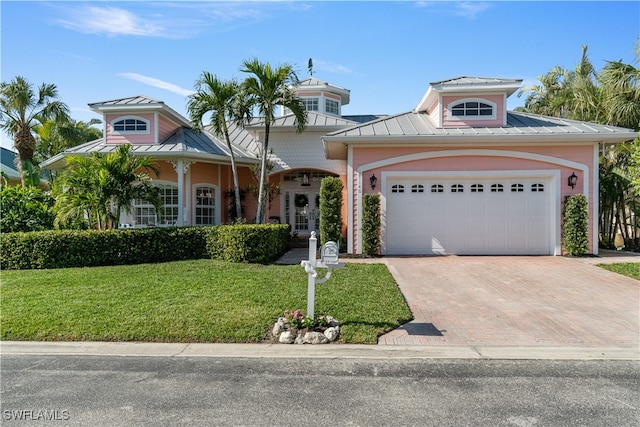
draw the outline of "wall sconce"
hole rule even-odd
[[[303,175],[302,179],[302,183],[301,186],[310,186],[309,177],[308,179],[308,174],[305,172]]]
[[[568,178],[568,185],[573,189],[577,183],[578,178],[575,173],[576,172],[572,172],[572,173]]]
[[[372,190],[375,190],[376,185],[377,181],[377,176],[376,178],[375,174],[371,174],[373,175],[369,178],[370,182],[370,185]]]

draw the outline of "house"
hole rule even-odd
[[[412,111],[390,116],[344,116],[341,109],[350,102],[350,90],[313,78],[301,81],[297,89],[309,116],[305,131],[297,135],[293,116],[284,110],[271,128],[270,141],[272,168],[269,173],[269,182],[280,187],[280,193],[269,202],[267,217],[272,221],[291,224],[292,232],[304,237],[319,227],[319,182],[326,176],[339,177],[345,185],[344,227],[348,253],[362,253],[362,195],[376,193],[381,195],[382,254],[494,254],[561,255],[562,200],[569,195],[583,193],[588,201],[591,252],[597,253],[598,157],[600,145],[624,142],[635,137],[633,130],[509,111],[506,99],[521,87],[522,80],[494,78],[462,77],[432,83]],[[118,144],[131,143],[136,154],[153,156],[162,172],[156,182],[161,189],[165,208],[163,217],[158,219],[152,205],[137,199],[131,213],[123,215],[125,223],[138,227],[172,225],[207,225],[224,223],[229,219],[226,193],[233,187],[227,144],[206,130],[198,134],[187,120],[162,102],[141,96],[89,104],[90,108],[101,116],[105,125],[104,138],[70,149],[46,161],[45,168],[62,169],[66,155],[112,151]],[[258,148],[264,129],[257,120],[242,128],[231,128],[241,187],[258,183],[250,168],[258,163]],[[255,209],[255,200],[247,200],[244,207],[249,220]]]
[[[21,181],[21,176],[19,171],[16,165],[16,159],[18,155],[16,152],[7,149],[3,147],[0,147],[0,171],[2,175],[2,179],[7,181],[2,184],[11,185],[20,185]]]

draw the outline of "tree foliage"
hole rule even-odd
[[[79,155],[69,156],[67,167],[57,181],[53,191],[56,196],[56,225],[84,222],[91,228],[105,229],[118,222],[121,211],[130,212],[134,199],[147,199],[160,211],[159,190],[152,186],[149,172],[154,172],[156,176],[160,173],[151,157],[134,157],[130,144],[125,144],[117,147],[113,152],[106,154],[95,152],[89,157]]]
[[[580,256],[586,254],[589,248],[588,235],[588,215],[586,197],[580,193],[575,195],[569,196],[565,199],[564,208],[563,235],[563,241],[564,247],[568,254],[574,256]]]
[[[18,151],[20,169],[23,173],[22,185],[30,183],[37,185],[37,174],[35,174],[34,155],[36,148],[36,140],[33,134],[34,129],[38,124],[50,119],[57,120],[63,120],[68,119],[68,107],[61,101],[57,99],[58,95],[57,87],[53,84],[44,83],[35,91],[32,84],[23,77],[17,76],[12,81],[0,83],[0,127],[13,138],[15,147]],[[26,183],[24,177],[25,169],[30,172]]]
[[[29,186],[25,187],[7,186],[0,187],[0,233],[20,232],[39,231],[52,229],[55,215],[53,211],[54,199],[38,188]]]
[[[255,222],[259,224],[264,222],[266,209],[268,182],[267,177],[270,130],[276,119],[276,107],[281,106],[289,110],[294,117],[297,131],[302,132],[306,125],[307,115],[303,104],[296,94],[294,86],[299,82],[292,65],[284,64],[274,67],[255,58],[243,62],[240,71],[248,75],[242,84],[243,95],[242,114],[248,122],[252,119],[254,110],[264,126],[264,137],[261,141],[261,145],[259,154],[261,163],[260,172],[257,213]]]
[[[320,195],[320,240],[322,245],[330,241],[341,242],[342,232],[342,211],[343,199],[342,195],[343,187],[342,181],[336,177],[327,177],[321,180]]]

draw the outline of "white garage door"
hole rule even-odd
[[[444,179],[402,177],[387,179],[386,198],[386,222],[385,241],[387,254],[523,255],[552,254],[551,229],[551,178],[492,179],[488,178]]]

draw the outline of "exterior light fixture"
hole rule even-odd
[[[305,172],[303,175],[302,179],[302,183],[301,186],[310,186],[309,178],[307,173]]]
[[[578,178],[575,173],[576,172],[572,172],[572,173],[568,178],[568,186],[571,186],[569,187],[574,188],[577,182]]]
[[[369,178],[371,189],[374,190],[375,190],[376,185],[377,181],[377,176],[376,178],[375,174],[371,174],[373,175]]]

